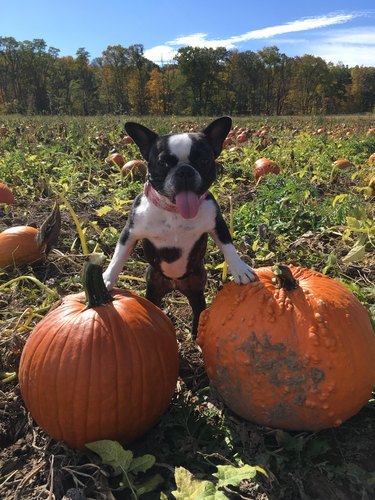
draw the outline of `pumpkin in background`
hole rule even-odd
[[[346,169],[350,168],[352,166],[349,160],[345,159],[339,159],[333,162],[333,166],[343,170]]]
[[[126,443],[140,436],[153,426],[168,407],[176,386],[179,362],[176,336],[172,323],[160,309],[144,298],[126,290],[116,289],[108,293],[104,285],[101,266],[93,258],[85,264],[84,275],[85,292],[69,295],[63,299],[61,305],[49,312],[36,326],[25,344],[20,361],[19,378],[21,392],[27,408],[39,426],[55,439],[64,441],[73,448],[83,449],[86,443],[103,439],[111,439]]]
[[[123,157],[120,153],[112,153],[106,160],[106,162],[110,165],[116,165],[121,168],[122,167],[124,166],[125,162],[125,161]]]
[[[44,222],[39,229],[31,226],[17,226],[9,228],[0,233],[0,268],[4,268],[35,263],[45,259],[48,254],[57,241],[61,226],[61,216],[57,203],[51,213]]]
[[[368,312],[347,288],[333,279],[312,270],[291,266],[278,266],[256,269],[257,281],[243,286],[231,282],[225,285],[215,298],[210,308],[201,314],[198,335],[198,342],[202,349],[205,366],[212,385],[217,388],[227,406],[243,418],[264,426],[294,430],[317,430],[337,426],[360,410],[368,401],[375,383],[375,334],[371,325]]]
[[[9,187],[5,184],[4,183],[0,183],[0,204],[6,204],[10,205],[15,203],[15,199],[13,194]]]
[[[135,177],[139,177],[139,178],[143,179],[146,177],[147,171],[147,167],[145,163],[143,161],[139,160],[131,160],[127,162],[122,166],[122,173],[124,176],[130,173]]]
[[[258,179],[267,175],[271,173],[276,174],[276,175],[280,173],[280,169],[278,165],[272,160],[265,158],[261,158],[255,161],[255,169],[254,174],[256,179]]]

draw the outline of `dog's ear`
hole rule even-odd
[[[207,137],[211,145],[216,159],[221,153],[223,143],[232,126],[232,120],[229,116],[224,116],[215,120],[206,127],[203,132]]]
[[[149,156],[150,150],[152,145],[158,137],[158,135],[146,127],[140,124],[133,122],[125,122],[125,129],[131,138],[132,138],[139,148],[142,155],[145,160],[149,161]]]

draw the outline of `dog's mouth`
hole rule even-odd
[[[182,191],[176,195],[173,199],[173,201],[175,204],[178,212],[182,217],[186,219],[190,219],[195,218],[199,210],[201,204],[205,196],[201,196],[191,191]]]

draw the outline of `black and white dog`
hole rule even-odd
[[[221,152],[223,142],[231,128],[232,120],[228,117],[221,117],[210,124],[201,133],[187,133],[159,135],[140,124],[127,122],[125,126],[127,132],[138,146],[143,157],[148,163],[148,171],[143,193],[137,196],[126,224],[121,234],[112,259],[103,276],[108,290],[112,289],[125,263],[138,240],[143,240],[144,253],[148,263],[146,297],[159,307],[165,294],[175,289],[186,296],[191,306],[193,314],[192,335],[196,337],[199,315],[206,306],[204,294],[206,279],[206,273],[203,262],[209,234],[222,252],[235,281],[240,284],[246,284],[255,278],[253,270],[241,260],[234,247],[229,231],[214,197],[208,190],[216,177],[216,165],[215,160]]]

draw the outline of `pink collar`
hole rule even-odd
[[[144,189],[143,193],[152,204],[161,209],[166,210],[170,212],[179,213],[176,204],[169,198],[165,196],[159,194],[152,186],[149,181],[146,181],[144,185]],[[199,199],[200,204],[203,202],[208,194],[206,191]]]

